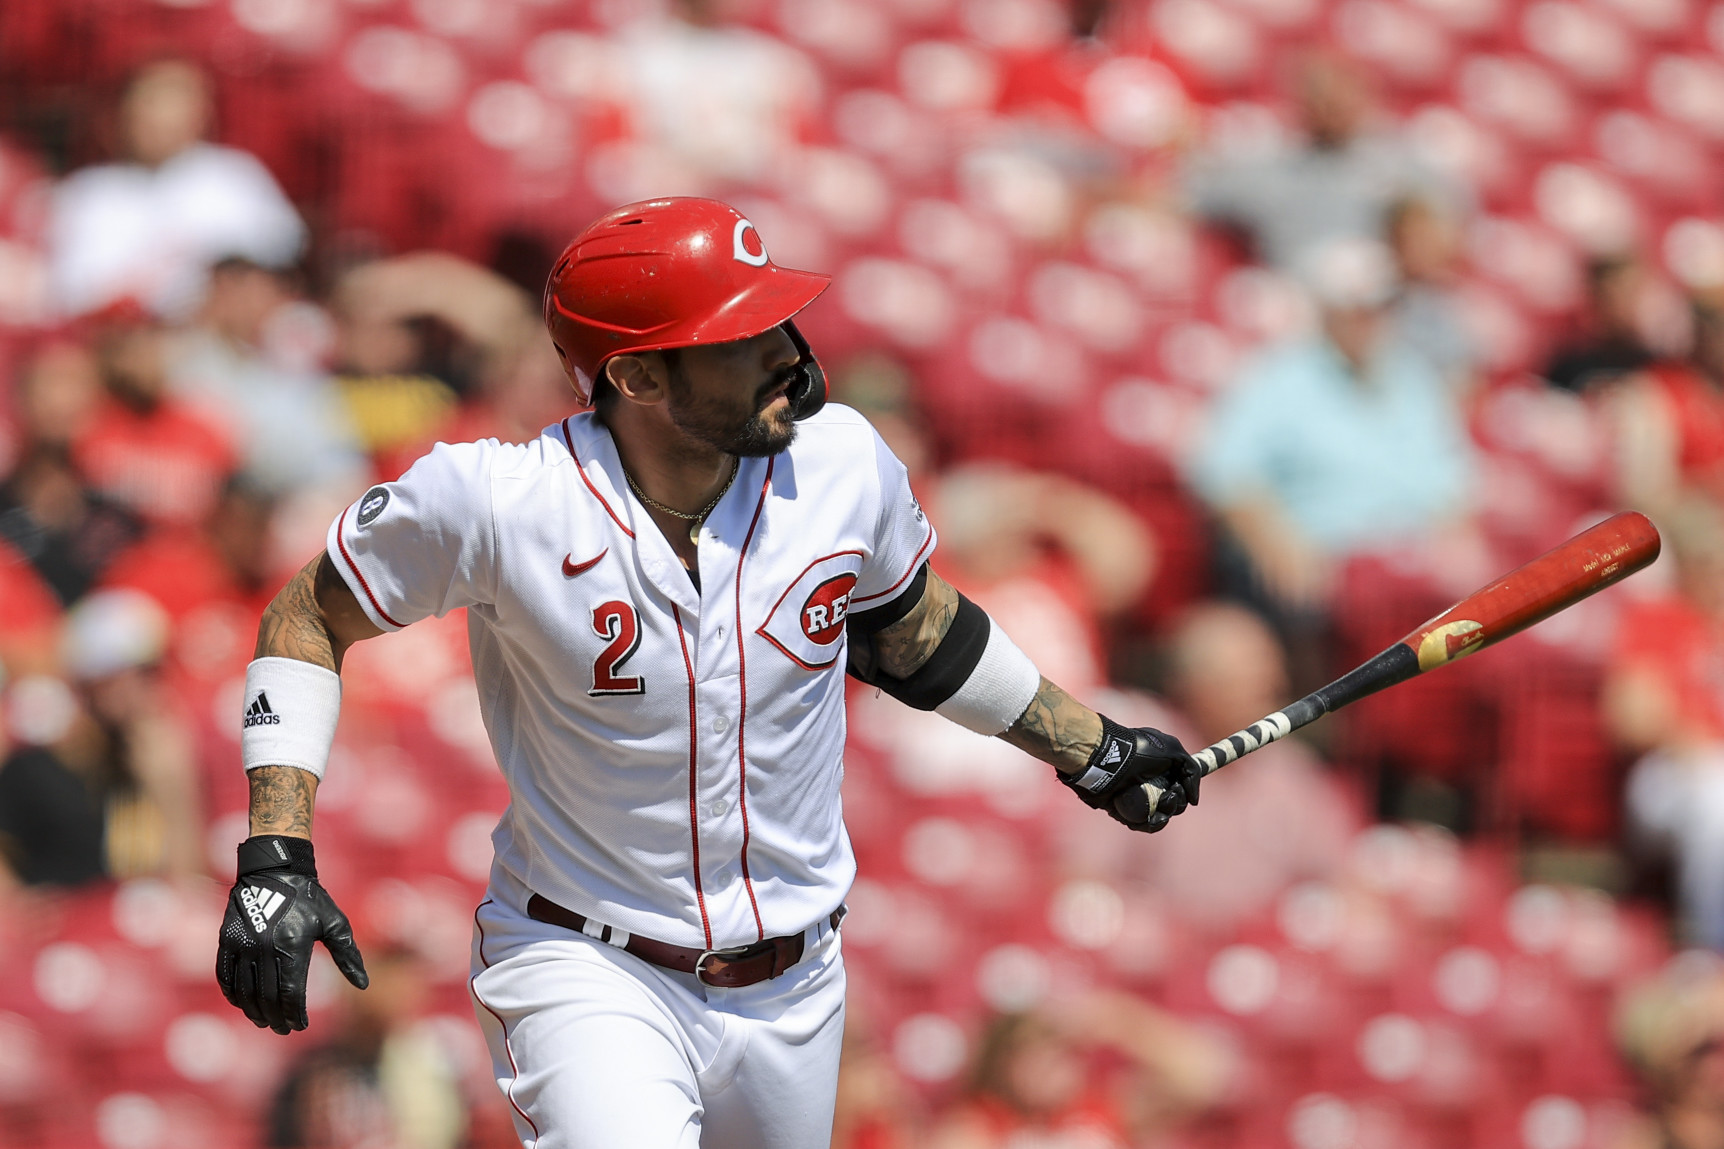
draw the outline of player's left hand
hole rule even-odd
[[[1087,804],[1104,810],[1132,830],[1153,833],[1165,827],[1171,819],[1197,803],[1203,770],[1185,751],[1177,738],[1153,728],[1124,728],[1102,715],[1103,735],[1085,770],[1076,776],[1060,774],[1060,780]],[[1149,806],[1145,783],[1162,792],[1153,811]]]

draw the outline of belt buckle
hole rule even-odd
[[[698,982],[712,988],[724,988],[706,980],[704,967],[709,958],[716,958],[722,961],[731,962],[743,959],[747,956],[751,946],[742,946],[723,950],[711,949],[702,951],[697,958],[693,972]]]

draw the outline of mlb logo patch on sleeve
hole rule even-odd
[[[390,493],[385,486],[375,486],[366,492],[359,501],[356,519],[358,526],[363,527],[367,526],[378,518],[390,502]]]
[[[840,654],[849,605],[860,571],[863,557],[860,551],[845,551],[816,560],[782,594],[758,632],[793,661],[807,670],[819,670],[831,666]]]

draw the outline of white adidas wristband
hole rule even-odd
[[[1040,688],[1041,675],[1033,663],[990,617],[988,638],[980,661],[961,687],[950,697],[936,707],[936,712],[951,721],[981,734],[992,736],[1004,732],[1024,713]]]
[[[246,771],[268,765],[287,765],[306,770],[321,780],[329,755],[340,710],[341,680],[337,673],[294,658],[266,657],[253,660],[247,668],[241,738],[242,761]]]

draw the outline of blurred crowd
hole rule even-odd
[[[367,889],[357,921],[374,988],[315,992],[312,1033],[261,1053],[137,905],[215,939],[208,912],[244,827],[236,710],[258,614],[350,500],[442,440],[532,438],[572,406],[538,319],[538,291],[562,241],[602,207],[653,193],[720,194],[744,206],[781,263],[839,273],[805,323],[843,401],[867,413],[905,463],[941,534],[940,571],[998,619],[1049,676],[1114,715],[1207,744],[1337,675],[1460,596],[1619,508],[1650,514],[1666,540],[1656,567],[1511,644],[1380,696],[1206,783],[1202,807],[1147,843],[1076,822],[1025,755],[857,690],[845,802],[863,873],[844,932],[854,988],[836,1143],[854,1149],[1230,1145],[1724,1148],[1724,547],[1724,226],[1706,219],[1718,135],[1656,76],[1701,59],[1699,12],[1680,2],[1532,4],[1510,51],[1518,4],[1288,0],[833,0],[777,6],[740,0],[169,4],[83,0],[0,12],[0,973],[0,1144],[504,1145],[512,1134],[463,1014],[464,927],[498,806],[456,619],[356,649],[318,840],[329,881]],[[1649,106],[1538,20],[1584,21],[1648,48]],[[130,961],[180,986],[127,1030],[71,1025]],[[94,1133],[42,1102],[56,1079],[88,1098]],[[108,1094],[88,1058],[131,1058]],[[1663,147],[1664,189],[1633,157]],[[172,1069],[139,1076],[130,1040]],[[1592,152],[1571,119],[1597,120]]]

